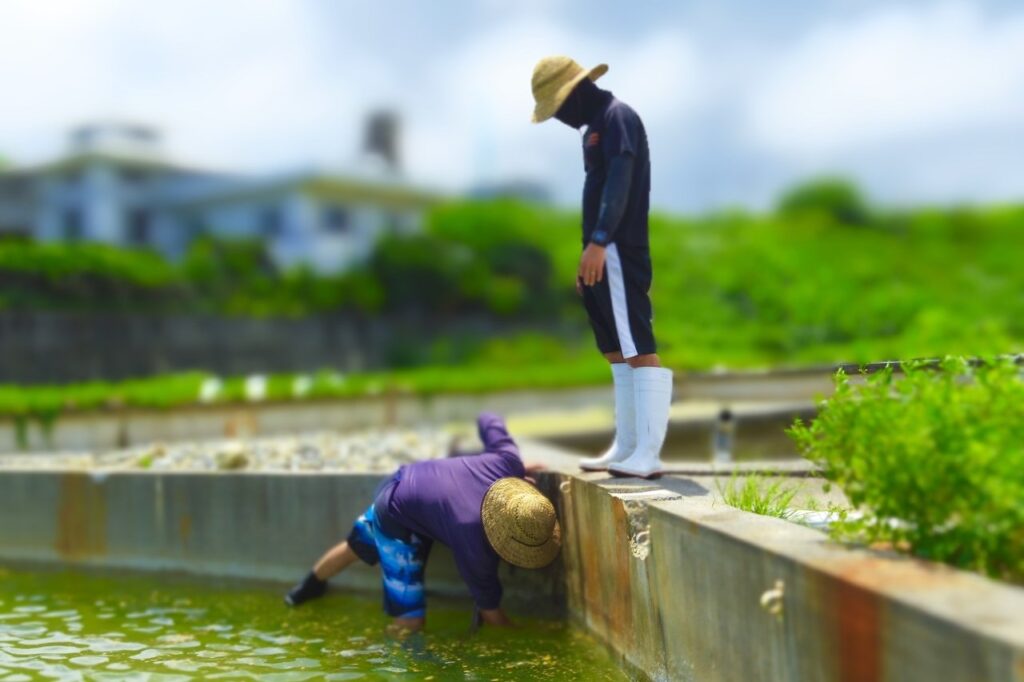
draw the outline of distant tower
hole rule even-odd
[[[398,174],[401,169],[399,143],[400,120],[396,112],[385,110],[380,110],[371,113],[367,120],[366,130],[363,151],[367,157],[377,163],[381,163],[386,171],[393,174]]]

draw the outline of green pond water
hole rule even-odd
[[[48,679],[71,680],[131,680],[254,679],[274,681],[315,680],[626,680],[607,652],[583,632],[558,621],[519,618],[517,628],[469,632],[470,610],[464,603],[431,599],[426,632],[397,640],[384,633],[388,621],[377,598],[337,592],[293,610],[282,605],[282,588],[254,584],[129,574],[104,575],[66,571],[36,571],[0,567],[0,681]]]

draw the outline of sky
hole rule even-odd
[[[554,121],[533,126],[530,75],[538,58],[567,53],[586,67],[606,62],[611,69],[599,83],[639,111],[649,133],[652,161],[652,205],[664,210],[693,213],[735,206],[764,209],[796,181],[823,174],[848,176],[879,204],[900,205],[1020,201],[1024,192],[1024,3],[1000,0],[948,1],[852,0],[646,0],[632,3],[573,0],[480,0],[469,2],[306,0],[179,0],[159,3],[130,0],[0,0],[0,156],[22,165],[60,155],[68,128],[92,120],[125,119],[154,124],[163,130],[172,156],[196,165],[258,173],[287,171],[309,166],[351,168],[356,164],[366,112],[383,106],[401,113],[404,166],[411,181],[454,194],[480,183],[526,180],[542,183],[562,205],[577,204],[583,176],[579,134]]]

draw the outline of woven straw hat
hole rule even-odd
[[[555,114],[578,83],[585,78],[595,81],[608,71],[607,64],[600,64],[587,71],[579,64],[567,56],[552,56],[541,59],[535,66],[532,77],[532,88],[535,105],[532,121],[538,123],[545,121]]]
[[[500,479],[490,487],[484,498],[481,511],[484,530],[488,540],[499,556],[514,565],[524,568],[541,568],[552,562],[558,554],[561,544],[560,526],[552,503],[531,484],[520,478],[509,477]]]

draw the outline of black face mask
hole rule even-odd
[[[573,90],[554,115],[557,120],[575,129],[579,129],[589,121],[599,103],[601,91],[590,79],[583,79]]]
[[[573,88],[569,95],[555,113],[555,118],[562,122],[570,128],[582,128],[587,121],[584,115],[583,94],[582,82],[578,86]]]

